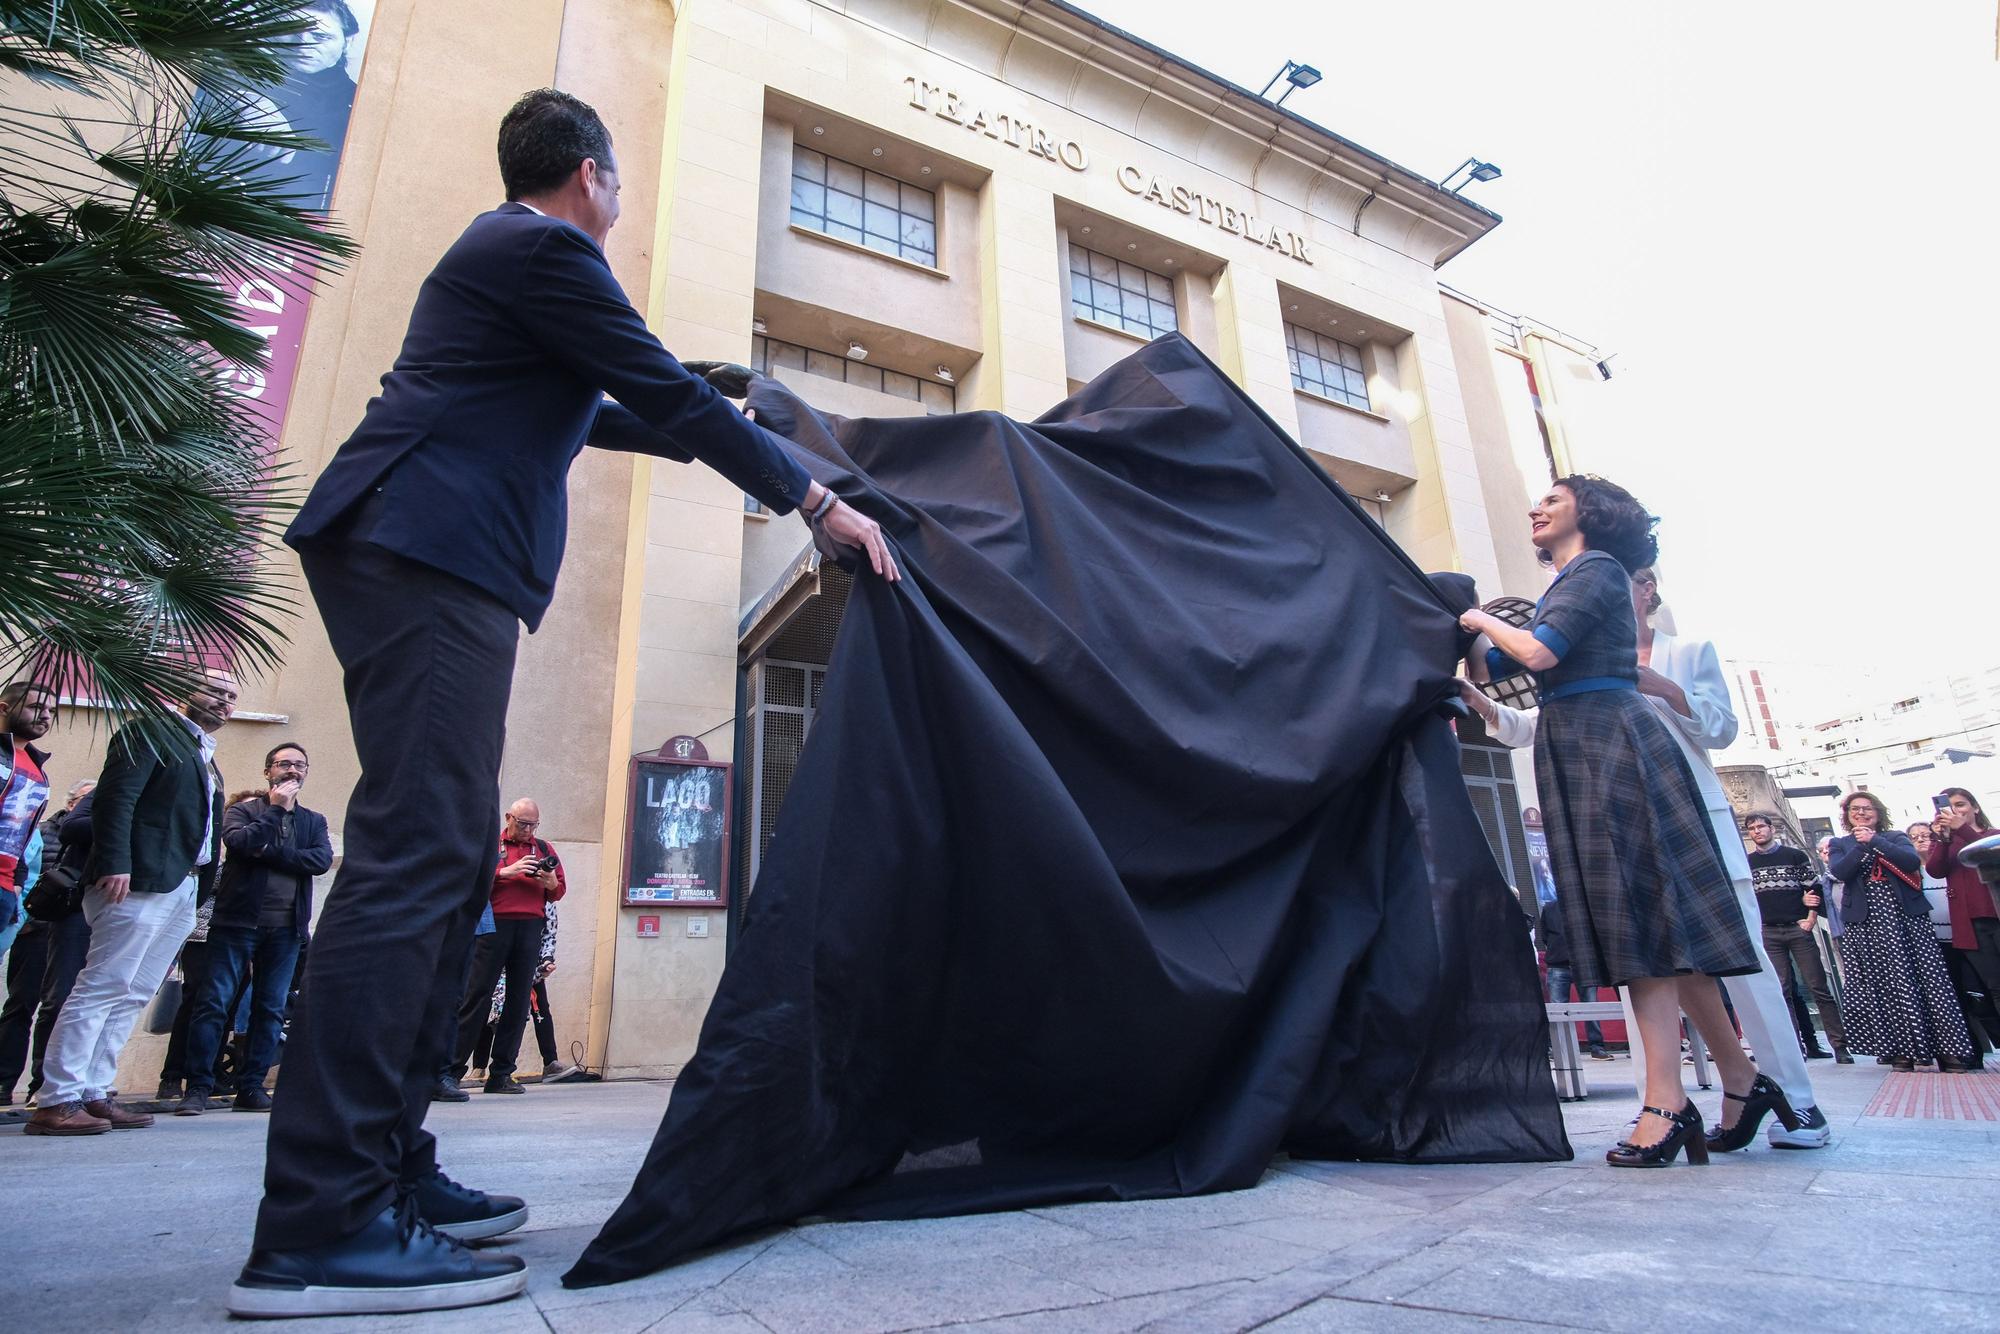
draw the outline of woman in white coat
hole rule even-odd
[[[1795,1130],[1774,1119],[1767,1130],[1770,1143],[1779,1148],[1819,1148],[1830,1142],[1830,1131],[1816,1101],[1780,985],[1761,944],[1761,923],[1740,831],[1708,752],[1729,746],[1739,728],[1716,651],[1710,642],[1668,634],[1653,627],[1652,616],[1660,607],[1655,571],[1643,568],[1633,575],[1634,612],[1639,631],[1639,689],[1665,720],[1682,749],[1702,794],[1751,939],[1763,968],[1758,973],[1722,978],[1747,1041],[1757,1054],[1760,1068],[1780,1087],[1803,1123]],[[1536,714],[1499,705],[1468,684],[1462,692],[1496,739],[1514,749],[1533,745]],[[1726,1147],[1727,1131],[1710,1132],[1711,1147]],[[1628,1022],[1635,1062],[1644,1059],[1636,1046],[1636,1026]]]

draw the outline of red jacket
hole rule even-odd
[[[544,903],[562,899],[566,892],[566,879],[559,863],[555,871],[556,883],[554,890],[545,892],[536,880],[524,877],[495,878],[491,895],[491,905],[496,919],[521,919],[544,920]],[[553,849],[539,837],[527,842],[510,842],[502,836],[498,867],[504,867],[529,856],[554,856]]]
[[[1974,829],[1968,824],[1951,832],[1948,839],[1941,842],[1934,837],[1926,868],[1931,875],[1946,880],[1953,947],[1961,949],[1977,949],[1979,944],[1972,925],[1973,919],[1999,917],[1992,894],[1977,872],[1961,864],[1958,855],[1969,843],[1993,834],[1995,829]]]

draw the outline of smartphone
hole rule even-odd
[[[1933,796],[1932,800],[1935,812],[1942,813],[1948,810],[1951,804],[1951,796],[1945,792]]]

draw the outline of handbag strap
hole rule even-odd
[[[1876,865],[1887,870],[1892,873],[1905,885],[1911,889],[1921,891],[1921,883],[1877,850],[1874,850],[1876,854]]]

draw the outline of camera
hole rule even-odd
[[[558,859],[552,855],[548,855],[535,860],[535,864],[539,872],[553,872],[559,867]]]

